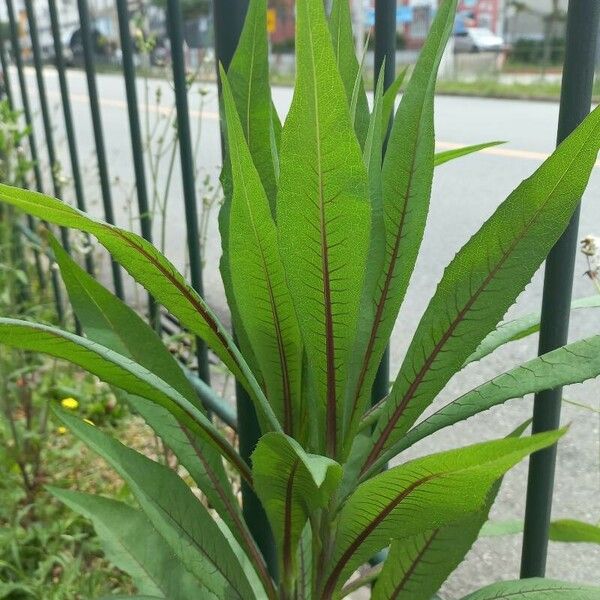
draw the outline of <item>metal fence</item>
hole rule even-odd
[[[179,0],[167,0],[166,7],[176,111],[176,117],[191,284],[199,293],[203,292],[197,203],[184,53],[184,27]],[[568,18],[558,141],[564,139],[584,118],[590,107],[600,4],[595,0],[570,0]],[[578,214],[547,259],[540,340],[540,354],[566,344],[578,218]],[[556,452],[556,447],[533,454],[530,465],[521,576],[526,577],[544,575]],[[138,212],[142,237],[152,242],[152,218],[149,208],[147,179],[141,133],[133,42],[130,27],[131,14],[127,0],[116,0],[118,22],[135,179]],[[96,78],[96,56],[88,0],[77,0],[81,37],[82,55],[92,120],[98,179],[105,221],[114,224],[115,216]],[[7,74],[8,58],[4,40],[0,45],[0,53],[8,101],[20,107],[27,125],[30,156],[33,162],[33,182],[21,182],[48,193],[41,170],[37,131],[34,127],[21,45],[21,27],[13,0],[6,0],[10,34],[9,48],[18,74],[20,102],[16,103],[16,93]],[[239,432],[240,452],[248,460],[259,434],[256,418],[242,389],[237,389],[237,414],[210,390],[209,366],[205,343],[196,340],[197,373],[191,377],[201,397],[209,409]],[[79,209],[86,211],[86,193],[71,106],[61,28],[56,0],[47,0],[54,50],[54,64],[59,80],[60,98],[76,203]],[[54,132],[45,85],[42,53],[33,1],[25,0],[24,5],[42,117],[44,146],[50,168],[52,193],[59,198],[64,190],[58,173]],[[216,62],[228,67],[240,35],[248,0],[213,0],[213,16]],[[375,14],[375,64],[377,73],[385,58],[384,86],[388,87],[394,79],[396,32],[396,0],[377,0]],[[243,491],[244,514],[271,568],[275,565],[273,542],[269,537],[264,514],[256,498],[247,489]],[[557,428],[560,416],[561,390],[552,390],[536,395],[532,427],[535,432]],[[387,355],[381,366],[373,393],[374,400],[379,400],[387,391],[389,376]],[[59,321],[65,322],[64,302],[56,272],[49,270]],[[113,262],[111,268],[113,290],[119,298],[125,297],[121,268]],[[150,322],[158,326],[160,319],[158,307],[150,296],[148,303]],[[46,285],[46,277],[36,253],[37,272],[42,287]],[[85,268],[92,274],[96,272],[93,256],[85,256]],[[66,250],[70,247],[69,233],[64,229],[60,234]],[[30,220],[28,226],[32,232],[36,225]]]

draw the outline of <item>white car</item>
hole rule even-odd
[[[504,40],[495,34],[490,30],[486,28],[472,27],[468,27],[463,30],[455,33],[454,38],[454,46],[455,52],[500,52],[504,47]]]

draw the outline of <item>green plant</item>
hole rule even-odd
[[[105,559],[93,530],[87,521],[75,514],[40,485],[33,498],[23,486],[20,473],[12,467],[10,439],[5,438],[0,420],[0,469],[2,473],[0,480],[0,598],[8,600],[84,600],[115,592],[126,593],[134,590],[128,576],[115,568]],[[84,491],[91,492],[101,487],[105,492],[112,476],[85,447],[68,432],[62,433],[55,425],[51,425],[41,450],[41,479]],[[124,499],[129,499],[129,495],[119,490],[122,485],[115,477],[110,491]]]
[[[246,390],[263,432],[248,466],[229,439],[205,414],[194,389],[154,331],[138,316],[75,264],[52,237],[51,242],[74,308],[87,337],[25,321],[0,318],[0,343],[72,361],[128,394],[129,401],[179,459],[202,494],[199,498],[175,472],[131,449],[65,411],[56,410],[63,423],[112,466],[132,490],[139,509],[99,496],[54,489],[55,495],[92,520],[110,558],[131,574],[140,595],[158,598],[327,599],[345,596],[358,586],[375,581],[372,598],[430,598],[463,557],[483,525],[504,473],[528,454],[557,442],[564,430],[523,437],[524,425],[505,438],[403,462],[400,453],[427,435],[508,400],[546,388],[582,381],[600,374],[600,335],[582,340],[517,367],[472,390],[416,425],[418,419],[453,375],[465,365],[531,330],[531,322],[493,331],[566,226],[587,183],[600,146],[600,109],[596,109],[531,177],[519,185],[448,266],[422,318],[389,395],[369,410],[372,384],[414,268],[425,225],[435,165],[475,149],[434,156],[433,97],[437,69],[454,20],[456,0],[443,1],[395,116],[383,162],[381,149],[399,83],[384,95],[380,82],[370,113],[354,50],[347,1],[336,0],[328,27],[320,0],[297,0],[297,78],[293,104],[282,128],[272,105],[267,72],[266,0],[252,0],[237,53],[227,74],[221,73],[229,159],[223,173],[225,200],[220,221],[223,245],[222,272],[238,343],[165,257],[141,237],[96,220],[47,196],[1,185],[0,199],[33,215],[92,234],[191,333],[205,340]],[[258,494],[277,543],[279,564],[270,571],[245,523],[234,491],[240,479]],[[494,584],[468,598],[502,598],[526,592],[528,598],[598,597],[598,590],[579,584],[532,580]],[[384,547],[390,551],[384,564],[350,582],[351,576]],[[384,471],[387,462],[400,456],[400,464]]]

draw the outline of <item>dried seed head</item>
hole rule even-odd
[[[581,246],[581,252],[586,256],[588,263],[588,271],[585,273],[593,280],[599,279],[600,271],[600,238],[592,235],[588,235],[580,242]]]
[[[580,241],[582,253],[588,256],[595,256],[598,254],[598,250],[600,246],[600,238],[592,235],[589,235]]]

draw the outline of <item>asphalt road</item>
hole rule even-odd
[[[554,146],[558,104],[439,96],[436,101],[436,129],[439,149],[491,140],[507,140],[505,145],[441,166],[436,170],[430,216],[417,268],[391,344],[392,374],[397,369],[411,336],[446,264],[513,188],[536,168]],[[600,521],[599,415],[565,404],[562,419],[572,427],[560,447],[553,518],[573,517],[591,522]],[[98,81],[111,178],[116,178],[114,198],[118,224],[128,226],[128,203],[133,175],[123,80],[116,75],[101,75]],[[478,541],[467,560],[445,585],[451,598],[498,578],[517,577],[520,552],[520,536]],[[505,435],[531,414],[531,400],[517,400],[453,428],[413,448],[412,456]],[[69,82],[90,211],[102,216],[97,184],[92,131],[83,72],[70,72]],[[537,338],[510,345],[453,379],[436,403],[436,407],[494,375],[535,355]],[[551,544],[548,563],[548,576],[600,583],[600,548],[591,546]],[[214,179],[220,162],[219,135],[215,85],[207,85],[202,110],[196,89],[190,96],[195,129],[202,122],[201,145],[196,164]],[[167,212],[167,255],[180,267],[184,265],[185,235],[179,169],[177,163]],[[220,243],[214,212],[209,221],[204,288],[208,299],[226,319],[226,308],[218,271]],[[498,519],[522,518],[527,465],[525,461],[507,476],[492,516]],[[597,164],[584,199],[580,231],[581,237],[589,233],[600,234],[600,168]],[[59,99],[57,76],[50,69],[45,76],[65,172],[69,171],[61,115],[56,104]],[[172,93],[167,83],[152,81],[148,114],[152,123],[171,106]],[[509,314],[517,315],[539,310],[542,277],[538,272]],[[580,311],[572,317],[572,340],[600,332],[600,312]],[[594,382],[569,388],[567,397],[599,408],[599,384]],[[587,267],[583,255],[577,257],[574,297],[583,297],[595,293],[590,281],[583,275]],[[291,89],[275,88],[273,97],[278,111],[284,115],[291,99]],[[38,106],[33,72],[28,69],[27,78],[32,104]],[[154,102],[156,86],[163,91],[159,109]],[[38,115],[36,130],[41,148],[42,130]],[[72,200],[72,189],[65,189],[65,200]],[[166,176],[162,171],[158,176],[161,190]],[[140,81],[139,98],[144,101],[144,87]]]

